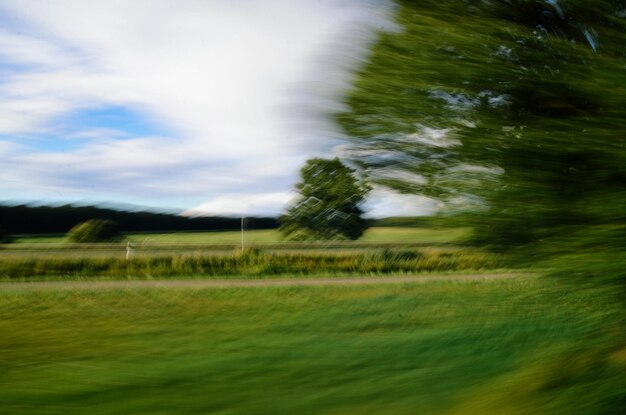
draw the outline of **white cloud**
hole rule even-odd
[[[274,213],[280,212],[304,159],[329,152],[339,134],[324,118],[324,112],[339,104],[338,96],[347,85],[352,69],[361,62],[375,29],[390,28],[390,1],[336,0],[307,1],[275,0],[132,0],[85,1],[81,0],[0,0],[0,17],[13,23],[0,26],[0,138],[5,146],[13,142],[11,151],[0,151],[0,162],[6,167],[0,174],[0,198],[55,199],[73,197],[184,207],[192,206],[231,209],[241,201],[243,208],[273,206]],[[59,118],[83,110],[120,106],[164,129],[158,134],[134,134],[111,127],[80,125],[72,131],[58,130]],[[58,141],[74,139],[73,148],[59,148]]]
[[[192,209],[183,212],[184,215],[191,216],[207,216],[219,214],[236,215],[236,216],[247,215],[263,216],[264,215],[274,215],[282,210],[295,196],[293,193],[285,192],[278,192],[274,193],[264,193],[247,195],[243,196],[238,194],[221,196],[209,202],[204,203]]]
[[[421,196],[404,194],[400,194],[384,188],[379,187],[375,187],[371,193],[365,207],[367,211],[367,216],[377,218],[400,216],[423,216],[433,214],[439,209],[438,202],[432,199]]]

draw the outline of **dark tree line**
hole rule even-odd
[[[101,219],[114,221],[122,232],[161,231],[201,231],[224,230],[236,230],[240,228],[241,218],[223,217],[186,217],[171,213],[163,213],[143,211],[126,211],[90,206],[78,206],[70,205],[58,206],[0,205],[0,228],[11,234],[34,233],[65,233],[78,224],[91,219]],[[253,229],[272,229],[278,226],[277,219],[269,217],[253,217],[246,219],[246,228]]]

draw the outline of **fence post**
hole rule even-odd
[[[132,250],[131,244],[130,241],[127,241],[126,252],[126,260],[129,260]]]
[[[244,216],[242,216],[241,219],[241,249],[242,255],[244,252]]]

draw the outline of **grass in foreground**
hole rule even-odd
[[[0,292],[0,404],[3,414],[319,414],[548,414],[617,414],[623,407],[626,352],[620,318],[622,308],[611,301],[609,292],[599,289],[567,290],[546,279],[524,279],[473,283],[437,283],[419,285],[201,290],[171,289],[136,289],[89,291],[38,291],[16,290]]]

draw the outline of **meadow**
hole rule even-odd
[[[386,227],[370,229],[363,240],[355,242],[293,243],[282,241],[276,231],[246,231],[247,252],[240,253],[239,232],[226,232],[125,235],[138,250],[126,261],[124,243],[84,245],[50,242],[55,237],[41,236],[6,245],[0,254],[0,375],[0,409],[2,414],[365,414],[584,414],[620,414],[626,400],[626,340],[622,303],[616,290],[569,280],[514,272],[506,258],[463,245],[470,231],[466,228],[443,229]],[[290,279],[348,276],[398,275],[445,276],[445,281],[378,283],[374,285],[340,285],[207,288],[116,286],[90,287],[88,280],[107,279]],[[7,285],[4,281],[52,281],[39,286]],[[485,276],[485,280],[469,281],[455,276],[474,272]],[[85,280],[83,286],[66,284],[62,281]]]
[[[354,274],[359,275],[495,269],[503,265],[500,259],[479,250],[459,246],[470,232],[465,228],[446,229],[428,228],[382,227],[370,229],[359,241],[332,241],[292,242],[283,240],[277,230],[253,230],[244,233],[245,253],[241,253],[241,232],[222,232],[126,234],[123,241],[115,243],[73,244],[54,236],[46,235],[17,237],[14,243],[3,245],[0,251],[0,278],[8,279],[61,278],[121,278],[212,277],[235,276],[250,278],[269,277],[279,275],[305,276]],[[131,252],[127,254],[127,242],[131,242]]]
[[[621,322],[621,309],[608,290],[596,288],[578,289],[549,278],[521,278],[464,283],[459,281],[349,287],[289,287],[205,289],[5,289],[0,291],[0,409],[6,414],[358,414],[618,414],[624,403],[626,351]]]
[[[448,229],[442,228],[416,228],[396,226],[390,227],[372,227],[367,230],[359,242],[390,242],[427,243],[450,243],[462,240],[469,235],[471,229],[461,227]],[[149,244],[228,244],[241,244],[241,231],[201,231],[199,232],[158,232],[130,233],[124,234],[123,240],[138,244],[144,243]],[[244,242],[255,244],[286,242],[278,230],[244,230]],[[65,234],[44,234],[42,235],[16,235],[12,244],[46,244],[67,243]]]

